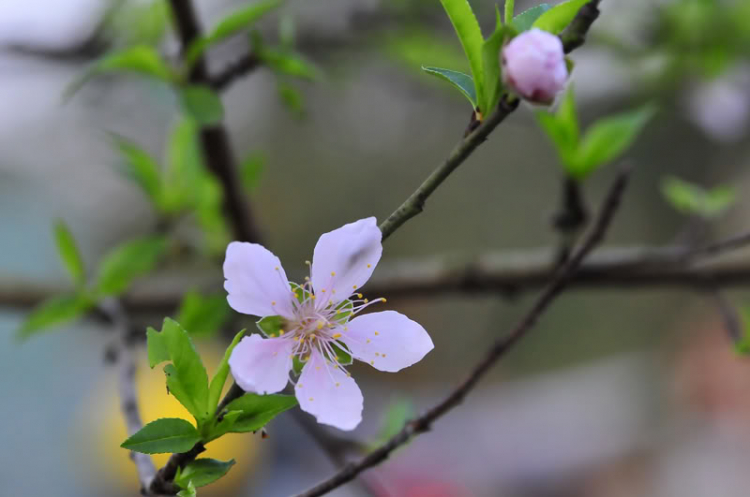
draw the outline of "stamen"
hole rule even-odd
[[[336,276],[336,273],[335,272],[331,272],[331,276],[334,277]]]
[[[332,336],[333,339],[337,339],[341,337],[342,335],[341,333],[337,333],[333,335]]]
[[[366,267],[369,268],[371,268],[371,264],[368,263]]]
[[[379,332],[375,331],[374,334],[376,336],[380,335],[379,334]]]

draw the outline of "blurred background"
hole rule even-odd
[[[126,137],[157,158],[163,157],[178,120],[178,104],[164,85],[138,76],[114,74],[92,79],[67,100],[63,94],[103,53],[148,39],[171,61],[180,51],[165,10],[145,0],[30,0],[0,2],[0,341],[0,440],[2,495],[121,496],[137,494],[136,470],[120,445],[126,434],[116,395],[116,373],[103,359],[113,334],[93,318],[76,321],[19,343],[15,336],[37,292],[70,286],[53,241],[52,224],[61,217],[73,232],[90,269],[121,241],[153,231],[158,219],[145,194],[119,171],[122,162],[109,133]],[[712,299],[685,289],[609,289],[570,290],[466,402],[385,463],[332,495],[443,497],[746,496],[750,485],[750,363],[736,354]],[[469,71],[450,23],[437,0],[291,0],[258,26],[271,41],[294,29],[297,50],[318,67],[321,77],[315,82],[286,81],[263,67],[223,91],[225,121],[260,230],[291,276],[301,276],[319,234],[370,214],[384,220],[420,183],[463,135],[471,111],[456,91],[419,71],[422,64]],[[628,155],[638,168],[607,243],[611,246],[652,246],[672,243],[692,221],[663,198],[661,184],[670,175],[707,187],[733,185],[737,202],[702,232],[703,240],[747,230],[750,147],[750,3],[740,0],[606,0],[585,46],[575,53],[574,87],[583,123],[655,99],[661,109]],[[382,265],[429,256],[468,257],[497,250],[521,253],[559,243],[550,223],[559,201],[561,171],[554,149],[535,122],[532,108],[524,105],[431,197],[425,212],[400,230],[387,242]],[[395,376],[357,365],[352,368],[365,395],[364,421],[350,436],[368,447],[453,388],[488,345],[527,310],[531,294],[513,296],[484,294],[389,298],[388,306],[407,314],[428,329],[437,347],[421,363]],[[281,496],[299,492],[336,468],[289,414],[269,424],[269,436],[231,435],[211,446],[207,455],[239,461],[227,478],[200,495]],[[132,293],[167,289],[174,293],[221,285],[220,255],[194,256],[177,252],[157,274],[137,283]],[[145,421],[187,413],[165,392],[162,371],[146,367],[144,348],[139,348],[138,388]],[[203,26],[209,26],[247,1],[195,0]],[[195,338],[209,368],[217,364],[228,342],[226,333]],[[210,67],[219,69],[248,49],[244,37],[209,51]],[[584,184],[586,201],[594,207],[612,178],[613,168],[604,168]],[[494,1],[470,1],[486,34],[494,24]],[[137,326],[159,325],[166,311],[137,314]],[[740,287],[728,295],[741,308],[750,296]],[[538,3],[519,0],[517,12]]]

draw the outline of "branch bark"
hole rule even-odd
[[[487,372],[519,341],[530,331],[538,320],[565,288],[574,272],[578,269],[585,258],[594,248],[602,242],[620,204],[628,180],[629,170],[620,174],[611,187],[593,227],[569,261],[564,264],[556,276],[539,297],[536,302],[521,320],[507,335],[497,341],[471,371],[467,378],[462,382],[441,401],[422,415],[406,424],[399,433],[368,455],[356,462],[348,465],[328,479],[295,497],[316,497],[321,496],[350,481],[364,471],[379,464],[388,458],[392,452],[416,436],[429,430],[435,421],[460,404]]]

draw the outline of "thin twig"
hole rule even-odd
[[[128,317],[119,301],[112,299],[103,301],[98,309],[112,322],[116,333],[116,341],[108,356],[118,368],[118,386],[121,410],[125,419],[128,436],[132,435],[140,430],[143,426],[139,410],[135,383],[136,365],[132,352],[131,327]],[[136,466],[138,476],[142,491],[148,489],[156,473],[156,469],[150,455],[131,451],[130,456]]]
[[[580,266],[585,257],[598,245],[602,242],[618,208],[628,180],[629,170],[624,170],[617,178],[608,193],[593,228],[583,241],[580,247],[561,269],[539,297],[536,302],[509,334],[497,341],[488,351],[484,357],[472,370],[465,380],[461,383],[445,398],[422,415],[406,424],[399,433],[369,454],[358,461],[350,464],[328,479],[300,494],[296,497],[317,497],[325,494],[350,481],[364,471],[383,462],[394,450],[410,441],[413,437],[430,429],[433,422],[460,404],[487,372],[521,339],[528,333],[554,300],[560,295],[570,280],[571,276]]]

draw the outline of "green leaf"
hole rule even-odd
[[[506,24],[510,24],[514,18],[514,0],[505,0],[504,12],[504,16]]]
[[[134,143],[122,137],[113,134],[111,136],[114,143],[125,161],[129,175],[139,184],[151,200],[158,206],[160,206],[162,190],[160,170],[159,165],[155,159],[150,156],[147,152]]]
[[[422,70],[428,74],[435,76],[450,83],[456,88],[471,102],[473,110],[478,107],[477,96],[474,82],[471,76],[463,73],[447,69],[432,67],[424,67],[423,65]]]
[[[416,415],[416,412],[413,403],[406,399],[402,399],[391,402],[387,408],[384,417],[380,430],[376,439],[369,444],[374,448],[384,443],[401,431],[407,422]]]
[[[702,187],[674,177],[666,177],[662,183],[662,191],[665,197],[676,210],[684,214],[697,215],[706,219],[713,219],[724,213],[735,201],[735,192],[731,187],[721,186],[708,190]]]
[[[207,296],[202,296],[199,292],[192,290],[185,294],[179,310],[177,314],[177,321],[193,336],[207,337],[216,334],[227,322],[230,317],[230,309],[227,303],[226,295],[222,293],[218,293]]]
[[[208,405],[209,392],[208,387],[208,377],[206,370],[187,333],[179,324],[170,318],[166,318],[163,324],[162,331],[155,334],[152,329],[147,336],[149,340],[149,362],[152,367],[168,358],[173,363],[165,366],[164,370],[167,377],[167,385],[171,394],[198,420],[199,424],[210,416]],[[151,345],[152,341],[154,344],[153,353]],[[154,335],[160,335],[157,340]]]
[[[168,453],[183,453],[188,451],[202,439],[194,426],[186,420],[177,418],[161,418],[146,425],[122,443],[120,447],[145,454]]]
[[[440,0],[451,21],[458,36],[465,53],[468,58],[474,82],[475,90],[475,100],[479,103],[484,101],[482,61],[482,47],[484,40],[479,25],[470,5],[467,0]],[[484,111],[487,109],[480,109]]]
[[[197,492],[194,484],[193,484],[192,481],[188,482],[187,487],[177,493],[177,497],[195,497],[197,496]]]
[[[527,10],[518,15],[513,19],[512,26],[520,33],[529,30],[537,19],[552,8],[550,4],[544,3]]]
[[[256,322],[256,325],[260,331],[269,337],[275,337],[279,336],[285,322],[284,318],[280,316],[267,316]]]
[[[640,132],[655,113],[655,108],[651,105],[645,105],[638,109],[599,120],[588,129],[581,142],[571,168],[568,172],[575,178],[584,178],[599,167],[614,160],[630,147]]]
[[[293,86],[283,81],[280,81],[277,86],[278,94],[281,101],[290,111],[300,117],[305,115],[305,103],[303,95]]]
[[[197,59],[211,46],[237,33],[242,30],[250,27],[257,21],[268,13],[277,8],[282,4],[283,0],[266,0],[253,3],[231,14],[225,18],[206,36],[195,41],[189,48],[187,52],[186,59],[189,65],[194,64]]]
[[[275,50],[264,48],[257,53],[261,61],[272,70],[278,74],[313,81],[319,79],[321,74],[320,70],[314,65],[298,54],[291,52]]]
[[[58,252],[65,267],[76,285],[80,287],[84,285],[86,276],[83,261],[75,240],[67,225],[59,218],[54,227],[55,236]]]
[[[506,38],[510,36],[510,32],[501,22],[499,10],[496,10],[496,28],[492,35],[485,41],[482,48],[483,66],[483,73],[485,100],[481,105],[487,114],[491,113],[499,103],[502,92],[502,84],[500,60],[500,51]]]
[[[179,468],[174,480],[175,484],[182,488],[188,488],[191,483],[196,488],[208,485],[216,481],[225,475],[235,463],[234,459],[226,462],[208,458],[202,458],[189,462],[185,467]]]
[[[208,407],[209,413],[214,413],[218,405],[221,394],[229,372],[229,364],[228,362],[232,352],[244,335],[245,330],[242,330],[236,334],[233,340],[225,352],[224,356],[210,384],[209,388]]]
[[[102,295],[118,295],[124,292],[134,280],[151,272],[156,266],[167,248],[167,239],[162,236],[153,236],[130,241],[118,247],[106,255],[100,265],[97,291]]]
[[[572,164],[579,145],[580,134],[578,121],[575,106],[574,93],[571,85],[562,100],[556,113],[552,113],[544,110],[536,112],[535,115],[540,125],[553,142],[563,165],[568,169],[572,169]]]
[[[743,330],[743,334],[738,341],[734,343],[735,352],[740,355],[745,356],[750,355],[750,309],[743,307],[740,309],[741,325]]]
[[[118,73],[133,73],[147,76],[170,83],[177,80],[177,75],[173,70],[162,58],[155,48],[147,45],[135,45],[106,55],[95,63],[77,79],[67,87],[64,93],[64,98],[69,98],[93,77],[100,74],[113,72]]]
[[[163,362],[169,361],[171,358],[166,340],[164,334],[151,327],[148,327],[147,332],[147,352],[149,365],[152,369],[157,365]]]
[[[222,102],[217,93],[205,85],[191,85],[181,89],[180,95],[181,103],[187,115],[191,116],[202,126],[214,126],[219,124],[222,120],[224,116],[224,110]]]
[[[532,26],[554,34],[558,34],[564,30],[573,20],[582,6],[586,4],[589,0],[568,0],[556,5],[545,12],[535,20]]]
[[[258,431],[279,414],[297,405],[296,397],[289,395],[260,395],[248,393],[228,404],[225,409],[227,413],[235,411],[240,412],[231,416],[225,415],[221,421],[216,424],[209,437],[211,441],[226,433],[241,433]]]
[[[20,328],[17,334],[18,338],[25,339],[42,331],[51,327],[60,325],[82,316],[94,306],[94,302],[86,295],[82,294],[76,294],[74,295],[66,295],[53,297],[45,301],[32,310]]]
[[[266,159],[265,155],[259,152],[255,152],[247,156],[242,162],[240,166],[240,173],[243,185],[248,192],[252,192],[257,188],[265,165]]]

